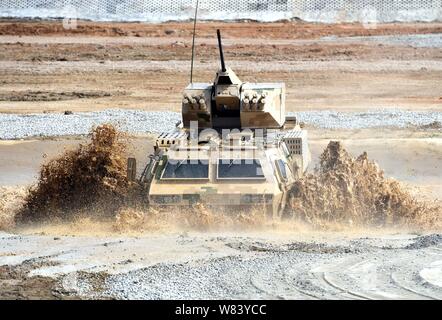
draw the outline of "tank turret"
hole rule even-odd
[[[196,121],[200,129],[211,128],[217,129],[228,128],[280,128],[284,126],[285,122],[285,85],[282,83],[252,83],[242,82],[232,69],[226,66],[224,58],[221,36],[220,31],[217,30],[218,43],[221,66],[217,72],[213,83],[191,83],[185,89],[183,95],[182,110],[183,124],[185,128],[189,128],[191,121]]]

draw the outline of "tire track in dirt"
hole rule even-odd
[[[399,253],[399,258],[391,258],[391,255],[382,257],[382,255],[375,258],[382,259],[381,263],[374,264],[366,259],[356,263],[350,263],[346,261],[330,266],[325,266],[326,270],[318,272],[318,279],[319,283],[323,282],[351,298],[364,299],[379,299],[392,298],[415,299],[440,299],[436,294],[438,290],[424,285],[423,280],[419,283],[415,278],[410,279],[410,275],[414,275],[426,265],[430,264],[432,260],[424,259],[416,259],[416,257],[402,257],[402,253]],[[371,270],[361,268],[364,264],[367,265],[371,264]],[[358,271],[359,280],[354,276],[357,269]],[[422,288],[434,293],[422,292]],[[414,261],[420,261],[419,265]],[[417,288],[411,287],[416,285]]]
[[[396,274],[395,273],[391,273],[391,278],[394,284],[398,287],[413,294],[417,296],[417,298],[423,298],[433,300],[438,300],[438,298],[424,294],[421,293],[415,290],[410,288],[399,281]]]

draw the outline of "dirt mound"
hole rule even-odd
[[[80,99],[98,98],[109,97],[115,94],[103,91],[78,91],[68,92],[70,91],[63,92],[41,91],[25,90],[27,91],[20,91],[4,92],[0,93],[0,101],[60,101]],[[115,95],[121,94],[117,92]]]
[[[67,218],[75,212],[82,211],[95,215],[113,215],[129,196],[129,186],[126,175],[126,144],[123,134],[111,125],[105,124],[97,127],[91,132],[91,142],[86,145],[81,145],[76,149],[67,151],[59,157],[52,160],[42,166],[37,184],[31,187],[25,201],[23,208],[16,217],[16,221],[39,221],[51,218]]]
[[[63,291],[57,280],[49,277],[35,276],[29,277],[29,273],[33,270],[44,267],[55,265],[55,263],[44,261],[44,258],[35,258],[27,260],[20,264],[16,265],[4,265],[0,266],[0,300],[35,300],[74,299],[78,298],[73,294],[69,297],[65,289]]]
[[[405,226],[440,229],[442,225],[442,208],[439,206],[417,201],[395,180],[385,178],[383,172],[375,162],[369,160],[365,152],[356,158],[351,157],[339,142],[331,141],[320,157],[320,163],[314,174],[310,174],[295,183],[290,191],[287,214],[293,217],[302,219],[314,225],[323,226],[331,222],[353,225],[394,226]]]

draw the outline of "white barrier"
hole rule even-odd
[[[200,0],[199,19],[204,20],[230,20],[249,19],[261,21],[272,21],[299,18],[307,21],[333,23],[338,22],[353,22],[357,21],[365,23],[404,21],[442,21],[442,0]],[[72,18],[89,19],[99,21],[132,21],[159,22],[173,20],[187,20],[192,18],[196,0],[42,0],[0,0],[0,17]]]

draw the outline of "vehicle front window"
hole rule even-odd
[[[177,160],[168,160],[163,172],[161,179],[209,179],[209,168],[208,163],[197,160],[182,159]]]
[[[218,179],[264,179],[264,175],[260,161],[256,159],[218,159],[218,168],[217,175]]]

